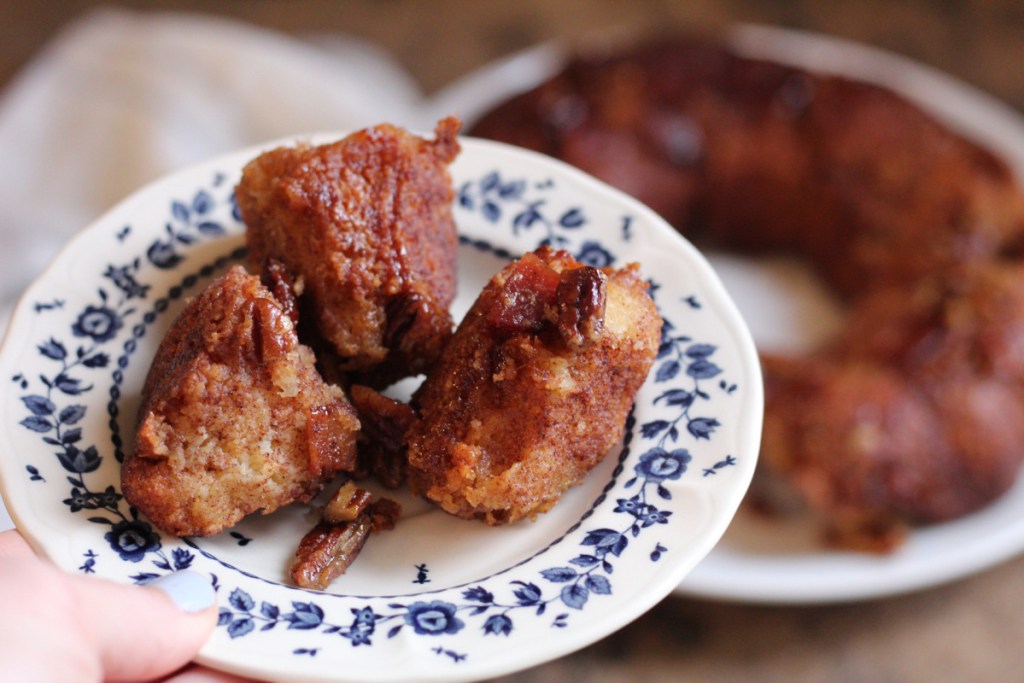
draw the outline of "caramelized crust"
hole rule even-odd
[[[253,511],[268,513],[292,501],[309,502],[336,472],[354,468],[358,419],[340,389],[326,385],[316,372],[311,351],[298,342],[293,323],[282,306],[256,278],[237,265],[188,304],[162,341],[144,384],[135,449],[122,464],[122,489],[127,500],[150,518],[162,531],[179,536],[207,536],[228,528]]]
[[[360,131],[338,142],[315,147],[306,145],[270,150],[246,165],[237,190],[238,203],[246,226],[251,263],[258,271],[275,259],[295,278],[302,310],[315,322],[315,328],[339,359],[341,371],[359,371],[363,382],[381,386],[407,375],[419,374],[429,367],[450,335],[453,323],[447,310],[455,294],[457,235],[451,212],[453,193],[447,166],[458,154],[458,119],[450,118],[439,122],[434,140],[425,140],[386,124]]]
[[[982,267],[1021,238],[1022,201],[1007,165],[989,152],[955,134],[916,107],[887,89],[841,77],[816,74],[771,62],[743,58],[714,43],[678,40],[647,44],[615,55],[576,59],[554,78],[485,114],[470,130],[470,134],[509,142],[559,157],[638,197],[692,239],[741,251],[785,250],[800,253],[845,297],[856,297],[868,287],[909,284],[934,275],[935,269],[971,264]]]
[[[833,536],[846,544],[870,546],[905,522],[946,520],[978,509],[1007,489],[1018,473],[1024,440],[1024,370],[1019,333],[1024,323],[1024,199],[1008,166],[992,153],[959,136],[893,92],[873,85],[739,56],[719,44],[681,39],[643,45],[615,54],[573,60],[559,75],[487,113],[469,132],[521,145],[564,159],[640,198],[697,243],[749,252],[789,251],[805,258],[850,305],[850,320],[835,340],[806,358],[765,358],[767,401],[761,467],[786,477],[829,522]]]
[[[576,485],[621,439],[627,414],[657,352],[662,322],[635,267],[599,270],[577,263],[570,254],[544,247],[506,267],[489,282],[457,330],[434,370],[413,397],[421,417],[407,432],[411,487],[453,514],[494,524],[509,523],[547,511],[569,487]]]

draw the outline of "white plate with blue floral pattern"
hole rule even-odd
[[[754,471],[761,425],[762,391],[758,360],[745,325],[718,278],[701,255],[644,206],[556,161],[493,143],[468,139],[452,170],[456,192],[455,215],[460,234],[459,295],[452,312],[459,318],[487,279],[513,256],[548,242],[596,265],[640,263],[665,322],[663,347],[628,422],[624,443],[539,520],[497,529],[456,519],[419,500],[402,496],[403,516],[396,530],[372,538],[355,564],[324,593],[297,589],[284,581],[296,543],[312,523],[307,506],[292,506],[271,515],[251,518],[215,538],[179,539],[162,534],[125,502],[119,492],[119,462],[130,449],[140,388],[157,345],[183,302],[244,255],[244,239],[232,193],[241,168],[258,150],[245,150],[178,173],[141,190],[79,235],[26,293],[12,320],[0,359],[6,389],[0,403],[3,495],[17,526],[33,545],[68,571],[139,583],[184,567],[207,575],[219,593],[220,623],[198,659],[211,667],[267,679],[297,681],[459,681],[493,677],[573,652],[626,624],[669,594],[718,541],[740,503]]]

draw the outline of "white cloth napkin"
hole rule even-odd
[[[418,130],[432,130],[437,114],[413,81],[389,55],[367,42],[344,36],[311,36],[304,40],[210,16],[102,10],[85,15],[65,28],[0,95],[0,238],[4,264],[0,271],[0,330],[5,329],[12,308],[24,288],[48,264],[69,238],[133,191],[163,174],[227,151],[289,135],[330,131],[347,131],[386,121]],[[0,504],[0,530],[12,523]],[[494,88],[478,81],[470,87]]]
[[[423,127],[415,114],[421,93],[406,73],[381,50],[354,38],[334,37],[304,41],[226,20],[195,15],[149,14],[106,9],[83,17],[58,35],[0,96],[0,239],[6,266],[0,270],[0,326],[5,326],[11,306],[24,287],[52,258],[68,238],[128,194],[158,176],[223,152],[291,134],[349,130],[386,120],[403,126]]]

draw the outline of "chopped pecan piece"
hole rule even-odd
[[[350,471],[354,469],[356,464],[356,451],[350,447],[352,432],[360,427],[351,407],[337,402],[333,404],[315,406],[308,411],[305,432],[309,458],[309,469],[311,473]]]
[[[294,279],[283,263],[270,257],[267,261],[262,274],[262,282],[269,290],[293,323],[298,323],[297,293]]]
[[[286,358],[293,343],[292,338],[294,334],[291,330],[283,331],[281,321],[283,313],[281,308],[268,299],[259,299],[251,303],[253,324],[251,331],[256,360],[260,363],[268,363]]]
[[[300,587],[325,590],[332,580],[343,574],[359,554],[373,527],[370,515],[364,512],[351,522],[336,524],[322,521],[303,537],[296,552],[296,556],[289,573],[293,582]]]
[[[372,502],[368,510],[371,520],[373,533],[377,533],[381,531],[390,530],[394,529],[397,523],[401,513],[401,505],[395,501],[385,498]]]
[[[600,333],[603,325],[606,302],[606,285],[607,277],[599,269],[589,266],[562,271],[557,289],[558,321],[558,330],[564,341],[571,347],[575,348],[587,341],[594,341]]]
[[[386,487],[394,490],[404,484],[407,472],[406,450],[404,440],[405,432],[416,419],[416,415],[411,406],[383,395],[368,387],[354,384],[351,389],[351,399],[363,425],[358,451],[357,479],[373,475]]]
[[[371,494],[364,489],[358,487],[351,481],[347,481],[334,495],[325,507],[322,516],[324,521],[334,524],[353,521],[368,508],[371,502]]]
[[[528,253],[510,267],[506,278],[500,285],[493,307],[487,312],[487,323],[497,332],[510,335],[525,332],[537,332],[543,327],[548,315],[548,310],[556,303],[559,274],[546,263],[534,254]]]
[[[385,307],[386,322],[383,337],[383,342],[388,348],[401,350],[408,353],[415,350],[412,344],[418,335],[412,334],[418,325],[423,326],[430,314],[429,302],[423,295],[417,292],[407,292],[390,298]]]
[[[529,252],[509,267],[498,287],[493,303],[486,317],[487,324],[499,335],[534,334],[554,327],[567,346],[574,349],[597,338],[602,329],[606,303],[606,276],[600,269],[583,265],[558,271],[535,254]]]

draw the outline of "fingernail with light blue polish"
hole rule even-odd
[[[215,593],[209,579],[196,572],[188,570],[183,570],[161,576],[145,585],[160,590],[170,597],[175,604],[183,611],[189,613],[200,612],[215,604]]]

